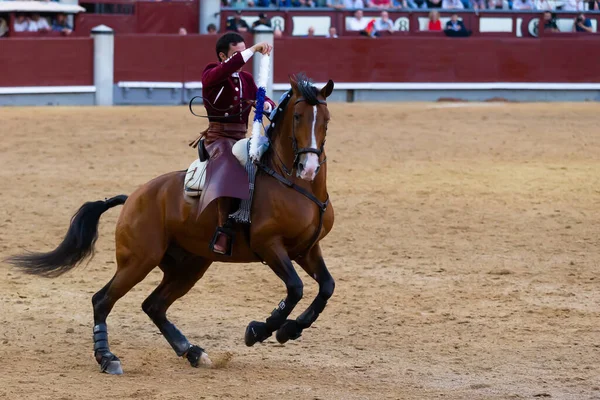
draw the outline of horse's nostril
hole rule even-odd
[[[298,167],[300,171],[304,170],[304,165],[303,163],[299,163]]]

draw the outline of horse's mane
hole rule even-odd
[[[314,106],[319,104],[318,101],[319,90],[314,86],[312,81],[303,73],[299,73],[294,75],[295,80],[297,81],[297,85],[300,92],[302,96],[306,101],[309,105]]]

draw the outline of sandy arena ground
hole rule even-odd
[[[0,263],[0,399],[461,399],[600,399],[600,294],[599,289],[600,165],[599,106],[595,104],[476,104],[465,107],[441,104],[332,104],[327,151],[329,158],[329,190],[336,212],[336,226],[323,243],[327,263],[337,283],[336,292],[319,320],[297,341],[281,346],[273,338],[250,349],[243,344],[243,333],[249,320],[264,320],[285,294],[284,286],[266,266],[214,264],[193,290],[171,308],[169,315],[190,340],[205,348],[220,368],[194,369],[175,355],[140,306],[162,277],[158,269],[117,303],[108,320],[112,349],[122,359],[125,376],[101,375],[92,356],[92,297],[115,273],[113,230],[120,207],[103,215],[96,257],[89,265],[54,280],[28,276]],[[73,212],[84,202],[131,191],[160,173],[186,168],[196,154],[186,145],[206,124],[190,115],[185,107],[119,108],[0,108],[0,259],[25,249],[48,251],[60,242]],[[316,293],[316,285],[303,274],[306,295],[292,316],[304,311]]]

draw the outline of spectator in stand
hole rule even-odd
[[[340,10],[345,8],[345,1],[343,0],[327,0],[327,7],[336,9]]]
[[[356,10],[353,17],[349,20],[347,26],[347,30],[350,31],[364,32],[366,28],[369,23],[369,20],[363,16],[363,11],[361,10]]]
[[[588,2],[589,10],[600,11],[600,0],[593,0]]]
[[[442,0],[426,0],[426,8],[430,9],[441,8],[442,6]]]
[[[446,23],[446,27],[444,31],[447,36],[458,37],[463,37],[470,36],[471,32],[467,30],[463,22],[461,21],[456,13],[451,16],[451,20]]]
[[[560,32],[557,25],[555,15],[549,11],[545,11],[544,14],[544,31],[553,32]]]
[[[509,4],[507,0],[488,0],[488,9],[493,10],[509,10]]]
[[[264,26],[272,29],[271,22],[268,18],[267,15],[268,14],[262,13],[259,14],[259,19],[252,24],[252,27],[253,31],[256,27],[260,26]]]
[[[389,15],[387,11],[382,11],[381,14],[380,19],[376,20],[372,34],[374,36],[380,36],[385,33],[392,34],[394,30],[394,26],[392,21],[390,20]]]
[[[226,29],[227,31],[242,32],[246,32],[250,30],[249,26],[248,25],[241,17],[242,13],[241,10],[237,10],[235,16],[227,20]]]
[[[328,33],[326,34],[326,38],[338,38],[337,31],[338,30],[334,27],[330,27]]]
[[[67,18],[65,14],[61,13],[55,16],[55,19],[52,25],[52,30],[56,32],[61,32],[66,35],[70,35],[72,32],[72,26],[70,26],[67,22]]]
[[[545,0],[534,0],[534,5],[535,9],[545,11],[550,11],[554,9],[553,6],[549,1]]]
[[[472,6],[474,10],[484,10],[487,8],[486,5],[486,0],[472,0]]]
[[[534,10],[535,8],[534,4],[533,4],[532,0],[513,0],[513,2],[512,6],[513,10]]]
[[[251,0],[229,0],[228,2],[230,7],[243,9],[244,8],[253,7],[255,3]]]
[[[562,11],[584,11],[584,2],[581,0],[566,0],[564,4],[563,3]]]
[[[8,31],[8,25],[5,19],[4,18],[0,18],[0,37],[3,37]]]
[[[314,37],[315,35],[315,28],[312,26],[311,25],[308,29],[308,31],[306,37]]]
[[[211,23],[207,27],[207,34],[211,35],[215,35],[217,34],[217,30],[216,25]]]
[[[369,0],[368,7],[373,8],[379,8],[388,9],[393,8],[393,4],[392,0]]]
[[[327,6],[331,8],[342,9],[361,9],[365,8],[365,2],[362,0],[328,0],[327,2]]]
[[[178,34],[183,36],[188,34],[188,33],[185,27],[180,27],[178,33]]]
[[[573,28],[573,32],[583,32],[592,33],[594,32],[592,27],[591,20],[585,17],[586,16],[582,13],[581,13],[575,18]]]
[[[464,7],[463,3],[459,0],[442,0],[442,9],[464,9]]]
[[[31,18],[28,29],[29,32],[47,32],[51,30],[50,26],[46,18],[42,18],[39,13],[33,13],[31,17]]]
[[[429,13],[429,16],[428,31],[440,31],[442,30],[441,23],[440,18],[439,20],[440,15],[438,11],[434,10]]]
[[[15,18],[14,25],[14,31],[17,32],[24,32],[28,31],[29,25],[29,18],[25,17],[25,15],[21,13],[17,13]]]
[[[271,6],[272,5],[272,1],[270,0],[256,0],[255,3],[256,7],[261,7],[266,8]]]

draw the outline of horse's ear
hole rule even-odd
[[[291,86],[294,93],[299,93],[298,84],[297,79],[295,75],[289,75],[289,81]]]
[[[321,94],[324,98],[328,98],[331,94],[334,88],[334,82],[331,80],[329,80],[326,85],[322,88],[320,92]]]

